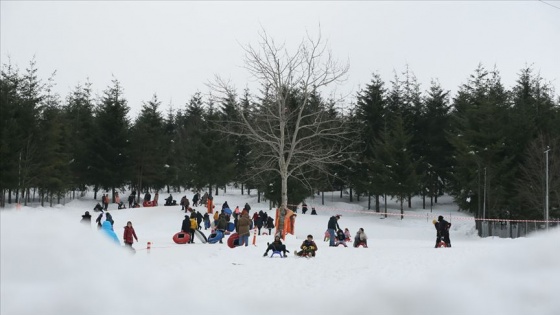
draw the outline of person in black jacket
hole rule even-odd
[[[450,223],[445,220],[444,220],[443,216],[438,216],[438,221],[436,227],[438,231],[439,237],[442,237],[447,247],[451,247],[450,237],[449,234],[449,230],[451,226],[451,223]],[[436,246],[437,248],[437,243]]]
[[[302,214],[304,214],[308,211],[308,207],[306,203],[304,201],[302,204]]]
[[[283,252],[283,256],[281,257],[286,257],[286,253],[289,253],[289,251],[287,250],[285,245],[283,244],[279,235],[278,234],[275,238],[274,242],[269,244],[268,245],[267,249],[264,254],[263,257],[267,257],[268,256],[268,252],[269,250],[276,251],[281,251]]]
[[[267,227],[269,231],[269,235],[271,235],[271,231],[274,227],[275,229],[274,220],[271,216],[268,216],[267,218],[266,225],[266,229]]]
[[[82,215],[82,218],[80,222],[86,224],[91,225],[91,216],[89,212],[90,211],[85,211],[84,215]]]
[[[185,218],[182,223],[181,231],[184,232],[190,233],[191,229],[191,224],[190,217],[189,215],[185,215]]]
[[[338,220],[340,219],[340,215],[336,215],[331,217],[328,222],[328,226],[327,229],[329,233],[330,237],[329,242],[329,246],[334,247],[335,247],[336,233],[337,230],[341,230],[338,224]]]

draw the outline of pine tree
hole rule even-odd
[[[163,118],[159,111],[160,102],[155,94],[154,94],[151,100],[143,104],[141,111],[134,124],[131,129],[130,137],[132,144],[130,161],[134,168],[134,185],[140,193],[146,189],[153,188],[158,191],[166,185],[165,178],[166,166],[165,161],[166,153],[169,149],[169,142],[164,136]]]
[[[66,108],[64,109],[66,129],[68,133],[68,142],[71,174],[70,187],[74,189],[85,191],[87,185],[94,184],[92,180],[93,175],[91,150],[93,143],[94,127],[94,106],[91,94],[91,83],[87,82],[84,86],[77,85],[67,98],[66,104]]]
[[[93,182],[99,187],[106,189],[112,188],[112,198],[114,202],[115,189],[121,187],[131,180],[130,160],[129,143],[130,145],[129,132],[129,121],[127,117],[129,110],[126,99],[124,97],[124,92],[118,80],[114,79],[111,86],[106,89],[96,109],[95,124],[95,135],[93,143],[93,166],[94,174]]]
[[[382,168],[380,168],[376,162],[376,146],[386,123],[386,91],[383,81],[379,75],[374,73],[370,83],[362,90],[358,94],[354,118],[355,123],[359,136],[357,143],[357,148],[353,151],[360,152],[353,160],[357,160],[354,170],[353,180],[356,186],[361,188],[369,194],[375,195],[375,209],[379,213],[379,197],[385,193],[384,188],[384,181],[381,176]]]

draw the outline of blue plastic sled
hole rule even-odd
[[[227,226],[227,230],[231,232],[233,232],[235,230],[235,226],[233,222],[229,222]]]
[[[209,235],[208,239],[208,243],[213,244],[219,242],[224,236],[224,235],[221,231],[217,231]]]

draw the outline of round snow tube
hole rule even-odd
[[[234,248],[238,246],[239,246],[239,235],[238,233],[234,233],[230,235],[227,241],[227,243],[230,248]]]
[[[213,244],[219,242],[224,236],[225,235],[221,232],[223,231],[217,231],[209,235],[208,239],[208,243]]]
[[[189,242],[190,240],[190,233],[181,231],[181,232],[176,233],[173,237],[173,241],[177,244],[185,244]]]
[[[235,230],[235,226],[233,222],[229,222],[227,226],[227,230],[231,232]]]

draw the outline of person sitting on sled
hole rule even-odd
[[[336,240],[335,245],[337,246],[341,244],[345,247],[347,247],[345,239],[346,239],[346,237],[344,233],[341,229],[339,229],[336,234]]]
[[[270,243],[267,248],[264,254],[263,253],[263,257],[267,257],[268,255],[268,251],[271,250],[274,252],[276,251],[280,251],[283,252],[283,257],[286,257],[286,253],[289,253],[289,251],[287,250],[285,245],[283,244],[279,235],[276,235],[275,238],[274,242]]]
[[[348,242],[351,240],[351,234],[348,228],[345,228],[344,232],[345,236],[345,241]]]
[[[357,233],[354,239],[354,242],[353,247],[358,247],[362,244],[364,248],[367,248],[367,236],[364,231],[363,228],[360,228]]]
[[[315,257],[315,253],[318,249],[317,246],[313,240],[313,236],[312,235],[308,235],[306,241],[305,239],[300,247],[302,250],[296,253],[297,256],[308,256]]]

